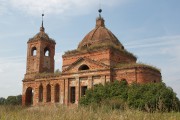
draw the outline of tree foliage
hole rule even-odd
[[[19,95],[15,96],[8,96],[7,99],[6,99],[2,97],[0,99],[0,105],[21,105],[22,101],[22,95]]]
[[[150,112],[159,111],[179,111],[180,109],[180,102],[173,90],[172,88],[168,87],[163,83],[154,83],[140,84],[134,83],[130,85],[128,85],[126,81],[122,81],[120,82],[116,81],[112,83],[106,83],[104,86],[100,84],[93,87],[95,88],[91,89],[90,89],[86,91],[86,95],[80,99],[80,104],[83,105],[95,104],[100,105],[108,105],[112,107],[113,108],[117,108],[124,109],[125,107],[142,110]]]

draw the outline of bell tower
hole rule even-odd
[[[52,39],[45,33],[45,29],[43,25],[43,18],[44,14],[42,14],[42,24],[40,28],[40,32],[36,34],[32,39],[31,37],[27,43],[27,64],[26,69],[25,80],[32,80],[37,73],[53,73],[54,71],[54,64],[55,46],[56,42]]]

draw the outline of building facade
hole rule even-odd
[[[127,51],[117,38],[111,31],[106,28],[104,20],[100,15],[96,20],[96,24],[94,29],[87,34],[82,41],[78,45],[77,49],[65,52],[62,57],[63,63],[62,68],[62,72],[54,72],[54,62],[55,48],[56,42],[47,35],[43,26],[43,23],[40,28],[40,32],[37,34],[27,42],[28,46],[27,51],[27,63],[26,72],[25,76],[23,80],[22,103],[24,105],[30,105],[37,106],[35,105],[56,104],[62,104],[67,105],[78,104],[80,98],[85,95],[86,88],[87,89],[93,88],[94,85],[99,84],[104,84],[107,82],[112,82],[115,80],[121,81],[122,80],[126,80],[130,84],[134,82],[138,83],[161,82],[161,75],[160,70],[154,67],[148,65],[142,64],[136,62],[137,58],[131,53]]]

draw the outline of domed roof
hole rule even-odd
[[[36,34],[33,38],[35,39],[40,38],[47,39],[48,41],[49,38],[48,33],[47,35],[44,31],[44,28],[41,27],[40,30],[40,32]]]
[[[55,41],[53,39],[49,38],[48,34],[45,33],[45,30],[43,26],[41,27],[40,28],[40,32],[36,34],[33,38],[30,38],[28,42],[39,40],[43,40],[55,43]]]
[[[106,28],[104,23],[104,19],[100,17],[99,16],[96,20],[96,25],[94,29],[87,34],[79,44],[78,47],[78,49],[82,49],[89,48],[91,46],[97,45],[102,43],[105,44],[112,44],[122,49],[124,49],[123,45],[121,44],[117,38],[111,31]]]

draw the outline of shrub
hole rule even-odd
[[[113,109],[123,109],[127,107],[135,109],[137,109],[149,112],[159,111],[163,112],[178,111],[180,110],[180,102],[176,95],[172,89],[173,88],[168,87],[163,83],[154,83],[140,84],[134,83],[128,86],[126,81],[116,81],[112,83],[106,83],[104,86],[100,84],[95,86],[93,88],[86,91],[86,95],[80,99],[80,104],[83,105],[97,104],[98,105],[105,105],[109,106]]]
[[[127,93],[128,88],[127,83],[126,81],[122,81],[120,82],[116,81],[112,83],[107,83],[103,86],[102,84],[96,85],[95,85],[93,89],[90,89],[86,91],[86,95],[80,99],[80,104],[83,105],[95,104],[102,105],[107,105],[113,108],[123,108],[124,104],[128,97],[127,95],[128,91]]]

